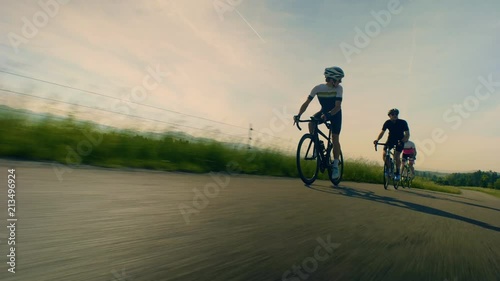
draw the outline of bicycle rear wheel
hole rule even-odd
[[[296,161],[298,172],[300,177],[305,184],[308,185],[312,184],[316,179],[318,175],[319,167],[319,157],[315,152],[316,148],[313,135],[309,134],[303,135],[298,144]]]

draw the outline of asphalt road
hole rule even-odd
[[[461,196],[417,190],[384,190],[382,185],[344,182],[336,189],[327,181],[318,181],[309,189],[298,179],[218,174],[202,175],[134,170],[118,170],[87,167],[75,167],[62,173],[61,166],[56,169],[50,164],[0,160],[0,231],[0,280],[67,281],[93,280],[98,281],[187,280],[259,280],[333,280],[430,280],[441,281],[500,280],[500,199],[481,193],[466,190]],[[16,227],[13,233],[7,227],[7,168],[16,168]],[[15,239],[15,274],[8,271],[9,239],[13,234]]]

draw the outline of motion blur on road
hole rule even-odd
[[[465,191],[461,196],[412,189],[384,190],[382,185],[344,182],[336,189],[328,181],[318,181],[308,189],[297,179],[214,173],[210,174],[190,174],[140,170],[108,169],[81,166],[69,167],[62,175],[53,164],[1,160],[0,210],[0,280],[5,281],[67,281],[218,280],[291,280],[434,280],[438,281],[451,280],[500,280],[500,199],[473,191]],[[8,272],[9,236],[7,217],[7,171],[10,167],[16,169],[16,243],[15,274]]]

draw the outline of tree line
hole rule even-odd
[[[487,188],[500,189],[500,174],[496,172],[490,171],[483,171],[479,170],[471,173],[458,173],[444,174],[429,172],[418,172],[417,175],[431,180],[437,183],[442,185],[457,186],[463,186],[480,187]]]

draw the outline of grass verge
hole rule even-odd
[[[208,140],[184,139],[167,132],[161,135],[146,135],[135,132],[104,129],[90,123],[80,122],[70,118],[62,119],[46,118],[39,120],[29,120],[22,117],[0,116],[0,157],[37,161],[54,161],[70,167],[82,164],[113,168],[124,167],[202,173],[224,171],[232,164],[232,170],[245,174],[249,174],[298,178],[295,157],[271,150],[239,148],[236,144],[227,144]],[[382,184],[382,163],[359,159],[345,159],[343,181],[349,181]],[[417,177],[412,185],[416,188],[456,194],[461,194],[460,189],[452,186],[443,186],[422,178]],[[481,190],[499,197],[500,192]],[[328,180],[328,176],[326,172],[318,178]]]
[[[461,194],[461,192],[460,188],[451,186],[446,186],[437,184],[434,182],[418,177],[417,177],[413,180],[412,187],[415,188],[429,190],[433,191],[449,193],[454,194]]]
[[[481,192],[494,196],[498,198],[500,198],[500,190],[493,189],[489,188],[475,187],[460,187],[460,189],[475,191]]]

